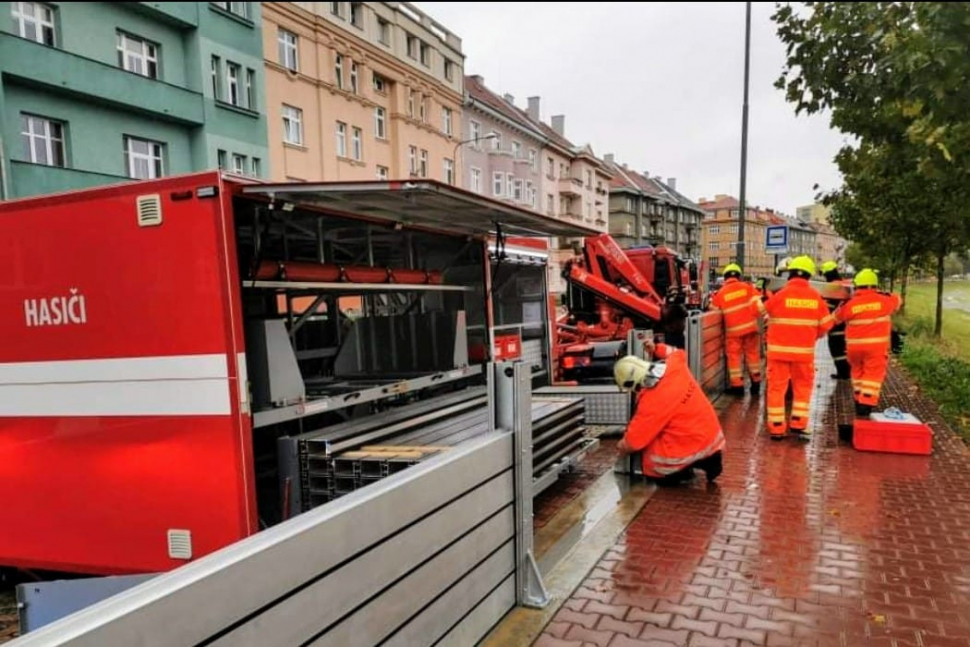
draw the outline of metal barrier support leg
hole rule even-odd
[[[518,605],[539,608],[545,607],[550,600],[533,554],[533,472],[531,406],[531,373],[528,366],[521,362],[504,362],[495,365],[495,422],[499,429],[512,431],[514,448],[516,551],[516,601]]]

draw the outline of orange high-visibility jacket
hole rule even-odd
[[[897,311],[901,304],[900,295],[885,293],[872,289],[855,290],[853,297],[840,306],[834,314],[835,321],[846,324],[845,337],[847,350],[870,350],[878,352],[887,352],[890,346],[892,325],[891,315]]]
[[[791,278],[784,287],[775,293],[765,303],[757,302],[755,305],[758,310],[766,313],[768,325],[767,336],[767,355],[769,360],[808,362],[814,360],[814,348],[816,340],[826,334],[835,323],[824,300],[818,291],[809,285],[807,279]]]
[[[688,368],[686,354],[681,350],[659,344],[656,348],[657,358],[666,358],[667,370],[655,387],[642,389],[637,396],[636,410],[625,432],[624,441],[634,451],[643,451],[644,472],[662,475],[672,474],[722,449],[725,443],[719,419],[713,407]]]
[[[753,302],[761,299],[757,289],[752,285],[732,277],[725,280],[724,284],[712,298],[711,304],[723,313],[726,337],[734,337],[743,336],[757,331],[757,315],[752,309]]]

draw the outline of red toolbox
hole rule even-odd
[[[881,412],[871,414],[870,419],[858,419],[854,421],[853,444],[855,450],[904,454],[929,455],[932,451],[932,430],[910,413],[905,414]]]

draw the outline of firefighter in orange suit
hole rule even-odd
[[[722,312],[724,320],[726,357],[730,383],[728,393],[735,395],[744,395],[744,365],[745,359],[750,377],[752,394],[760,394],[761,378],[761,359],[760,352],[761,338],[757,322],[757,314],[753,306],[755,301],[760,301],[760,295],[754,286],[741,280],[742,268],[732,262],[723,269],[724,284],[712,298],[711,305]]]
[[[675,484],[692,478],[694,467],[703,470],[709,483],[722,472],[722,456],[725,440],[717,414],[701,388],[690,372],[684,351],[648,341],[643,345],[654,361],[649,361],[631,355],[619,359],[614,367],[615,380],[622,390],[636,392],[636,409],[618,446],[621,454],[643,451],[642,468],[644,474],[664,485]]]
[[[755,307],[767,317],[767,379],[766,412],[768,430],[774,440],[782,438],[788,429],[805,437],[809,434],[809,409],[814,380],[814,355],[816,341],[827,333],[834,321],[821,294],[808,284],[809,279],[816,273],[815,263],[807,256],[798,256],[787,265],[789,278],[785,286],[776,292],[764,303],[757,302]],[[786,421],[785,394],[790,381],[793,394],[790,420]]]
[[[857,417],[867,417],[878,403],[882,384],[886,375],[892,328],[891,316],[901,307],[901,298],[897,295],[877,291],[878,275],[871,269],[864,269],[857,273],[853,281],[856,289],[852,298],[845,302],[835,313],[835,321],[845,324],[845,337],[848,361],[851,368],[851,376]]]

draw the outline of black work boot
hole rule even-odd
[[[838,434],[840,441],[845,442],[843,443],[851,444],[853,439],[853,426],[850,424],[838,424]]]
[[[652,478],[652,480],[660,486],[675,486],[691,480],[695,477],[694,471],[693,469],[694,465],[692,465],[679,471],[659,478]]]
[[[723,472],[722,451],[718,451],[713,454],[699,461],[695,462],[693,466],[704,471],[706,475],[707,482],[711,483]]]
[[[867,405],[856,402],[855,405],[855,411],[856,417],[861,418],[869,418],[870,415],[873,409],[872,405]]]
[[[751,382],[750,387],[750,393],[753,395],[759,395],[761,391],[761,381],[757,382]]]
[[[743,396],[745,392],[743,386],[731,386],[726,390],[726,394],[729,395],[741,397]]]

